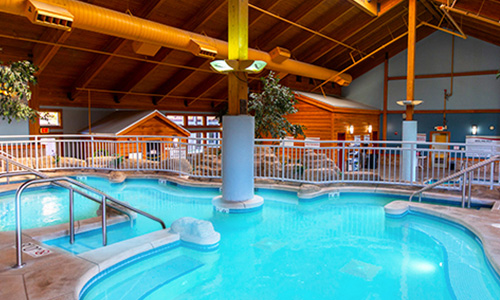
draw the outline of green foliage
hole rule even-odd
[[[285,138],[288,134],[296,137],[301,136],[305,136],[304,131],[305,127],[301,125],[295,125],[290,123],[284,116],[296,113],[298,110],[293,106],[298,102],[295,98],[290,88],[283,86],[279,84],[280,79],[274,76],[274,72],[270,72],[266,78],[260,78],[264,85],[261,93],[251,93],[249,101],[249,111],[255,112],[255,134],[256,138],[270,137],[273,138]]]
[[[28,102],[31,98],[31,93],[29,83],[37,84],[34,74],[37,70],[37,69],[30,61],[23,61],[11,63],[8,65],[3,65],[0,60],[0,114],[3,120],[7,119],[10,124],[12,120],[29,120],[33,121],[37,116],[37,112],[28,106]]]

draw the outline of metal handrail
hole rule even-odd
[[[462,207],[466,206],[465,205],[465,191],[467,175],[469,175],[468,185],[469,185],[468,205],[470,206],[471,181],[469,173],[479,168],[494,162],[500,160],[500,155],[495,155],[488,159],[473,165],[446,177],[441,179],[434,183],[425,187],[424,187],[417,191],[412,193],[409,198],[410,203],[413,197],[417,194],[419,194],[419,201],[421,201],[421,196],[423,192],[433,188],[443,183],[461,176],[463,175],[464,179],[462,183]]]
[[[22,192],[30,185],[49,182],[65,181],[84,189],[102,196],[102,200],[100,201],[102,210],[102,224],[103,246],[107,246],[107,221],[106,208],[107,204],[106,201],[110,201],[151,219],[160,223],[163,229],[166,229],[165,223],[160,219],[153,216],[145,212],[135,208],[100,191],[87,185],[73,179],[66,177],[55,177],[51,178],[33,179],[22,184],[18,189],[16,193],[16,240],[17,262],[14,268],[20,268],[23,266],[21,248],[22,250],[22,237],[21,214],[21,209],[20,200]],[[68,185],[60,184],[59,186],[69,189],[70,193],[70,243],[74,243],[73,192],[79,191]],[[95,201],[95,198],[85,193],[81,192],[80,194],[90,199]]]
[[[161,225],[163,229],[167,229],[165,223],[160,219],[148,213],[133,207],[105,193],[69,177],[50,177],[27,166],[0,154],[0,159],[7,161],[7,174],[1,174],[9,179],[9,176],[26,175],[32,174],[41,177],[40,179],[33,179],[24,183],[17,189],[16,196],[16,239],[17,263],[13,268],[20,268],[23,266],[21,253],[22,243],[21,208],[20,201],[20,197],[23,191],[30,185],[42,183],[50,183],[60,187],[67,188],[70,192],[70,243],[74,243],[73,199],[74,193],[75,192],[95,202],[102,204],[102,219],[103,245],[106,246],[107,242],[107,230],[106,225],[107,221],[106,210],[106,205],[127,215],[132,219],[131,214],[115,206],[117,205],[144,216],[157,222]],[[9,175],[8,164],[10,163],[28,171],[26,172],[15,172]],[[71,185],[76,186],[99,195],[103,198],[101,200],[78,189],[74,189]],[[107,199],[116,205],[112,206],[107,203]],[[59,182],[60,181],[68,182],[70,185]]]

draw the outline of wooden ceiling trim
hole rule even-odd
[[[56,54],[61,47],[60,46],[56,46],[44,44],[36,44],[33,49],[33,62],[38,68],[37,76],[40,76],[45,68]],[[48,41],[57,44],[63,44],[69,37],[72,31],[62,31],[49,28],[48,27],[40,38],[40,40]]]
[[[194,99],[189,102],[188,102],[186,106],[190,106],[192,105],[204,95],[209,91],[216,87],[219,83],[223,82],[226,78],[226,76],[213,76],[201,84],[196,86],[192,90],[188,95],[190,98],[194,97]]]
[[[272,26],[274,27],[263,35],[258,37],[249,44],[254,45],[260,45],[260,48],[264,49],[275,39],[280,35],[286,32],[289,28],[293,27],[291,23],[280,22],[277,26]],[[306,15],[323,3],[327,0],[310,0],[304,2],[297,8],[293,10],[288,14],[284,18],[292,22],[298,22],[303,19]]]
[[[69,95],[70,100],[74,100],[76,98],[81,95],[81,91],[77,90],[76,87],[87,87],[90,83],[99,73],[111,60],[113,56],[98,56],[93,62],[82,74],[73,84],[72,90]],[[150,1],[147,1],[145,6],[135,15],[138,17],[145,18],[149,18],[155,10],[159,8],[166,0],[154,0]],[[110,41],[106,47],[105,51],[110,52],[116,54],[119,50],[123,48],[127,41],[127,40],[119,38],[113,37]]]
[[[310,28],[317,32],[321,32],[355,9],[354,7],[347,2],[342,1],[337,5],[333,7],[328,11],[324,14],[320,21],[317,22]],[[307,43],[316,36],[313,34],[308,33],[300,37],[295,38],[291,41],[289,49],[292,53]]]
[[[370,33],[374,30],[369,26],[377,22],[383,23],[376,28],[381,28],[385,24],[389,23],[405,14],[407,12],[404,10],[400,10],[402,11],[397,12],[391,17],[388,13],[385,17],[372,19],[365,23],[360,27],[350,33],[347,33],[340,39],[345,41],[352,38],[358,40],[356,34],[362,34],[363,37],[368,35],[363,33],[365,29]],[[305,59],[310,62],[315,62],[328,53],[336,49],[339,45],[333,45],[329,44],[317,50],[319,51],[312,53],[307,57]],[[342,49],[334,55],[328,58],[322,65],[325,65],[343,53],[345,49]]]
[[[379,17],[383,15],[391,10],[398,5],[404,1],[402,0],[388,0],[384,1],[381,1],[380,10],[378,16]]]
[[[457,1],[453,8],[466,11],[471,15],[476,15],[485,17],[492,20],[498,20],[500,13],[500,2],[490,1],[486,0],[483,6],[477,1]],[[433,0],[436,2],[448,6],[447,0]]]
[[[321,33],[313,30],[309,28],[296,23],[269,12],[265,11],[260,8],[253,6],[252,7],[257,9],[263,12],[264,13],[274,17],[280,20],[288,23],[301,29],[309,32],[317,36],[321,37],[330,41],[341,45],[354,51],[358,50],[354,47],[335,39]]]
[[[85,91],[95,92],[99,93],[116,94],[120,93],[123,94],[130,94],[139,96],[156,97],[161,97],[164,95],[162,94],[151,93],[137,92],[128,92],[116,90],[101,89],[95,88],[77,88],[78,90]],[[169,95],[168,98],[179,100],[183,100],[188,99],[203,101],[224,101],[224,99],[211,98],[205,97],[188,96],[178,95]]]
[[[209,18],[216,14],[219,9],[225,5],[226,0],[210,0],[202,8],[196,11],[195,15],[192,16],[183,28],[188,31],[197,31],[201,26],[207,22]],[[119,88],[119,90],[126,91],[131,91],[157,69],[160,65],[154,65],[146,63],[142,63],[133,72],[135,75],[129,78],[123,88]],[[154,92],[160,94],[167,95],[194,72],[183,69],[174,74],[168,81],[164,84],[165,88],[162,88]],[[162,48],[153,59],[157,61],[166,61],[173,49]],[[201,67],[206,60],[194,57],[187,65],[197,68]],[[114,96],[117,102],[121,102],[119,101],[128,94],[119,94]],[[163,96],[162,98],[159,102],[163,101]]]
[[[155,91],[155,93],[163,95],[159,100],[155,100],[157,104],[163,101],[179,86],[186,81],[196,73],[189,70],[184,69],[178,71]],[[195,57],[187,63],[187,65],[200,67],[208,65],[207,59],[198,57]]]
[[[368,52],[372,53],[373,50],[377,48],[378,45],[388,42],[388,36],[386,35],[376,34],[375,31],[378,31],[381,27],[364,36],[360,40],[360,46]],[[398,31],[401,34],[407,31],[407,27],[405,23],[401,23],[398,27],[393,30],[393,34],[397,34]],[[336,61],[334,64],[337,66],[341,66],[343,67],[349,63],[351,59],[345,59],[340,62]],[[425,17],[426,11],[421,10],[417,16],[418,19]],[[363,45],[362,44],[363,41],[367,41],[367,44]],[[431,14],[427,15],[432,18]],[[426,21],[429,19],[425,19]],[[422,22],[419,23],[422,24]]]

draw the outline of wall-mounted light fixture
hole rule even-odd
[[[372,133],[373,128],[372,125],[368,125],[368,133]]]
[[[352,134],[354,133],[354,126],[352,125],[351,124],[348,128],[349,133]]]
[[[478,131],[478,126],[476,125],[472,125],[471,128],[471,133],[472,135],[476,135]]]

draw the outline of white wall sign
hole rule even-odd
[[[318,148],[320,147],[320,143],[317,143],[321,140],[320,139],[319,137],[309,137],[305,139],[305,147],[311,147]]]
[[[496,153],[500,152],[500,136],[466,136],[466,153],[467,157],[481,156],[492,153]]]

